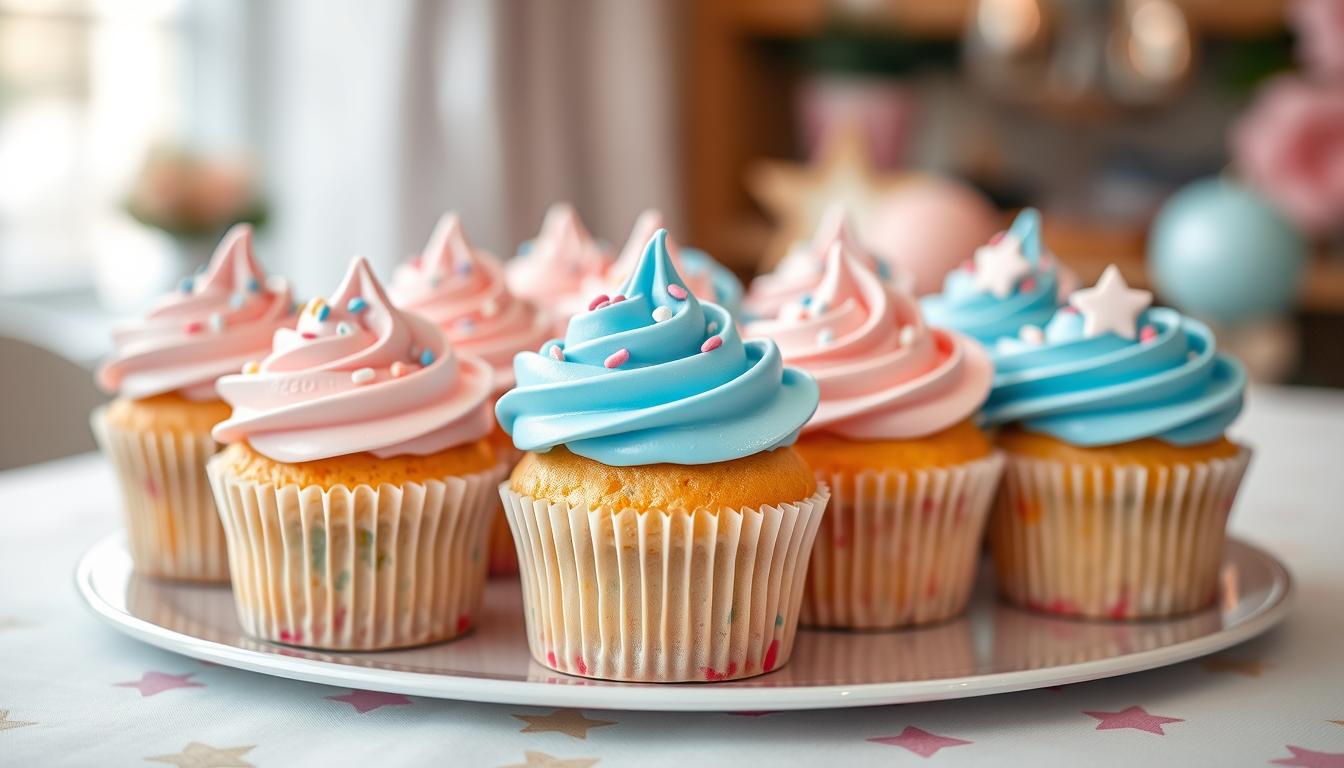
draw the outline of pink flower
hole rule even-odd
[[[1326,79],[1344,79],[1344,3],[1339,0],[1296,0],[1288,7],[1289,18],[1298,36],[1299,58],[1315,77]]]
[[[1344,81],[1333,83],[1313,83],[1290,75],[1271,80],[1261,90],[1249,111],[1231,128],[1230,141],[1233,155],[1244,177],[1294,221],[1311,233],[1320,234],[1338,230],[1344,223]]]

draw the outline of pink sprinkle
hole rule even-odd
[[[595,306],[591,308],[591,311],[599,310],[607,307],[611,305],[611,302],[608,300],[599,303]]]
[[[1141,329],[1139,337],[1141,342],[1149,342],[1155,340],[1158,335],[1157,329],[1151,325],[1146,325]]]
[[[722,346],[723,340],[721,336],[715,335],[705,340],[701,347],[701,352],[708,353]]]
[[[301,337],[306,340],[313,340],[317,338],[316,333],[312,332],[301,332]]]
[[[565,359],[564,353],[559,345],[552,345],[549,349],[549,355],[555,360],[563,362]]]
[[[399,360],[391,364],[390,369],[390,373],[393,378],[399,378],[405,375],[408,371],[407,365]]]
[[[1034,291],[1036,287],[1036,281],[1033,277],[1028,277],[1021,282],[1020,287],[1021,290],[1027,292]]]
[[[1076,314],[1077,310],[1074,306],[1065,306],[1060,308],[1060,312],[1068,314]]]
[[[601,294],[591,300],[588,306],[588,311],[593,311],[610,302],[609,297],[605,294]]]
[[[669,295],[678,300],[685,300],[688,296],[687,291],[679,285],[675,284],[670,284],[667,289]]]
[[[627,298],[622,294],[618,294],[610,299],[610,304],[616,304],[622,302]]]
[[[1041,253],[1038,258],[1038,265],[1042,268],[1048,268],[1050,264],[1050,256],[1046,253]]]
[[[627,348],[621,348],[606,358],[604,362],[605,367],[613,369],[622,365],[628,361],[631,356]]]
[[[975,265],[973,260],[968,259],[963,261],[960,268],[964,271],[971,273],[975,272]]]
[[[996,245],[1003,240],[1006,235],[1006,231],[999,231],[990,238],[989,243],[991,245]]]
[[[200,321],[195,321],[185,324],[184,331],[188,334],[196,334],[201,332],[204,328],[204,323]]]

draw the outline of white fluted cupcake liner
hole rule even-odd
[[[1133,465],[1104,468],[1008,455],[1004,482],[991,521],[991,537],[999,591],[1012,603],[1054,614],[1119,620],[1165,617],[1205,608],[1215,601],[1227,519],[1252,452],[1243,447],[1235,457],[1155,468]]]
[[[136,431],[119,428],[108,422],[105,406],[94,410],[90,421],[98,444],[115,471],[120,486],[128,543],[137,573],[153,577],[204,582],[225,582],[229,577],[225,539],[205,471],[206,463],[219,449],[209,432]]]
[[[536,661],[552,669],[579,676],[637,682],[721,681],[759,675],[784,665],[792,653],[805,574],[816,531],[830,496],[824,485],[808,499],[793,503],[738,510],[646,511],[581,508],[518,495],[504,483],[499,488],[517,546],[529,646]]]
[[[379,650],[428,644],[451,639],[467,632],[479,611],[486,575],[488,540],[494,490],[504,471],[502,465],[480,473],[404,485],[309,487],[244,481],[230,476],[213,461],[208,468],[226,534],[235,603],[244,632],[261,639],[308,647],[338,650]]]
[[[806,626],[851,629],[888,629],[946,620],[964,611],[974,585],[985,525],[1005,460],[999,451],[986,457],[950,467],[909,471],[870,470],[848,477],[838,474],[818,477],[832,488],[833,497],[814,546],[802,608],[802,623]]]

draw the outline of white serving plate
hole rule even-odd
[[[892,632],[801,631],[791,661],[779,671],[742,682],[662,685],[620,683],[576,678],[551,671],[531,660],[525,641],[520,590],[513,580],[491,581],[479,627],[461,640],[424,648],[376,653],[326,653],[253,640],[241,633],[228,588],[177,584],[136,576],[122,534],[110,535],[91,548],[79,562],[76,577],[79,592],[92,609],[115,628],[139,640],[190,657],[270,675],[346,687],[430,697],[513,704],[600,709],[684,711],[738,711],[837,708],[961,698],[1079,682],[1147,670],[1213,653],[1261,634],[1286,617],[1293,589],[1288,571],[1270,554],[1233,539],[1224,554],[1220,605],[1195,615],[1164,621],[1109,623],[1058,619],[1009,607],[994,600],[986,572],[965,617],[929,628]]]

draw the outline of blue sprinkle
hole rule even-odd
[[[180,290],[184,293],[192,293],[194,286],[194,280],[189,277],[183,279],[180,284]]]
[[[466,275],[472,273],[473,266],[470,261],[460,261],[455,266],[455,271],[461,275]]]
[[[322,304],[317,311],[316,315],[319,322],[324,322],[329,316],[330,312],[330,308],[327,304]]]
[[[419,356],[419,361],[422,366],[428,366],[433,363],[435,358],[433,352],[426,348]]]
[[[259,283],[255,277],[249,277],[246,282],[246,289],[248,292],[255,293],[259,291]]]
[[[234,309],[240,308],[246,302],[246,295],[239,293],[232,293],[229,299],[229,306]]]
[[[347,307],[348,311],[353,314],[357,314],[365,310],[369,304],[361,297],[356,296],[348,300]]]

